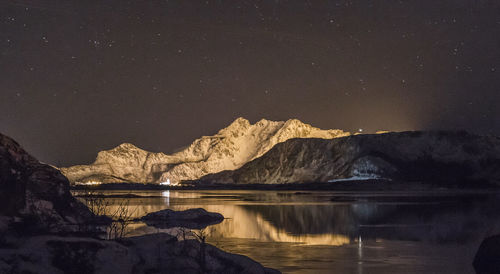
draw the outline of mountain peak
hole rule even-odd
[[[305,126],[310,126],[310,125],[303,122],[299,120],[294,118],[295,119],[290,119],[285,122],[285,125],[290,126],[302,126],[307,125]]]
[[[141,149],[139,148],[133,144],[129,143],[123,143],[113,149],[111,150],[120,149]]]
[[[243,117],[239,117],[235,119],[229,126],[230,127],[234,125],[250,125],[250,124],[249,120]]]
[[[224,128],[219,131],[219,134],[223,134],[222,135],[226,132],[230,132],[242,130],[246,129],[251,126],[250,121],[242,117],[238,117],[238,118],[234,120],[231,124]]]
[[[130,143],[123,143],[118,146],[109,150],[99,151],[94,163],[105,163],[115,161],[118,159],[122,162],[126,161],[130,161],[131,159],[144,158],[147,156],[148,152]],[[116,160],[109,160],[114,159]]]
[[[276,124],[276,125],[280,124],[284,125],[288,127],[299,126],[297,127],[305,126],[312,127],[308,124],[304,123],[297,119],[290,119],[286,121],[276,121],[270,120],[263,118],[258,121],[254,124],[251,124],[249,120],[243,117],[239,117],[233,121],[230,125],[223,129],[223,130],[234,129],[246,129],[252,126],[263,126],[271,124]]]

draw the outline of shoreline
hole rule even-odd
[[[368,191],[461,191],[500,191],[500,187],[482,182],[458,182],[452,183],[432,182],[411,182],[380,180],[364,180],[360,181],[350,181],[330,183],[304,183],[282,184],[217,184],[195,185],[195,184],[180,186],[165,186],[153,184],[131,183],[109,183],[97,185],[77,185],[69,187],[72,190],[130,190],[134,191],[147,190],[251,190],[274,191],[299,190],[304,191],[357,191],[361,192]]]

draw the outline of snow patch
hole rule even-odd
[[[352,181],[357,181],[374,180],[381,180],[385,179],[376,175],[371,175],[373,176],[363,176],[365,177],[359,176],[355,176],[347,178],[335,179],[327,181],[329,182],[335,182]]]
[[[345,178],[334,179],[327,181],[330,182],[355,181],[376,180],[386,180],[388,179],[381,176],[382,172],[378,165],[372,161],[380,162],[380,159],[371,157],[364,157],[357,160],[353,165],[351,169],[351,177]]]
[[[357,161],[356,162],[353,166],[351,173],[353,177],[372,178],[378,178],[379,176],[380,171],[377,165],[376,165],[368,158],[362,158]]]

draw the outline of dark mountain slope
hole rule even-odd
[[[208,175],[195,182],[201,184],[225,183],[230,184],[272,184],[322,182],[334,182],[346,180],[389,179],[394,180],[438,182],[442,184],[461,184],[465,182],[483,182],[500,184],[500,138],[492,136],[480,136],[461,131],[437,131],[435,132],[410,132],[358,135],[327,140],[323,139],[292,139],[277,145],[262,156],[244,165],[239,169]]]

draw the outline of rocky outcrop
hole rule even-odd
[[[157,271],[152,273],[255,273],[259,273],[263,274],[268,273],[281,273],[273,269],[267,268],[245,256],[225,252],[211,245],[195,240],[189,240],[177,241],[177,238],[164,234],[154,234],[130,238],[127,238],[124,244],[131,245],[141,257],[145,265],[139,268],[139,273],[148,273],[152,268]]]
[[[477,181],[500,184],[500,138],[491,136],[480,136],[462,132],[440,132],[409,132],[351,136],[329,140],[321,139],[293,139],[277,145],[267,153],[235,170],[209,175],[190,183],[255,184],[273,184],[319,182],[332,182],[350,180],[379,179],[392,179],[408,181],[425,181],[455,184],[467,181]]]
[[[473,263],[474,268],[477,274],[492,274],[499,273],[500,267],[500,235],[496,235],[487,238],[483,240],[475,256]]]
[[[38,229],[46,229],[54,232],[59,231],[74,230],[80,224],[87,222],[94,217],[87,207],[72,197],[69,191],[69,181],[58,170],[48,165],[41,163],[22,149],[20,145],[10,138],[4,135],[0,134],[0,214],[11,220],[21,217],[24,219],[32,219],[33,223],[30,225],[39,225]]]
[[[17,246],[6,249],[0,247],[0,273],[48,273],[52,274],[61,273],[154,273],[247,273],[251,274],[280,273],[279,271],[267,268],[245,256],[227,253],[211,245],[194,240],[178,241],[176,237],[165,234],[154,234],[124,239],[119,242],[98,240],[89,238],[46,236],[29,237]]]
[[[142,217],[141,221],[145,222],[147,225],[156,227],[161,228],[182,227],[192,229],[202,229],[210,225],[216,224],[221,222],[224,220],[224,216],[221,214],[212,212],[208,212],[204,209],[200,208],[194,209],[189,209],[182,211],[175,211],[168,209],[150,213]]]
[[[261,120],[254,124],[243,118],[238,118],[230,125],[212,136],[204,136],[196,140],[189,146],[180,152],[170,155],[148,152],[138,148],[131,144],[123,144],[113,149],[99,152],[97,158],[93,164],[76,166],[59,169],[73,183],[90,183],[94,182],[105,183],[125,182],[138,183],[169,183],[174,185],[182,181],[198,179],[205,175],[222,171],[235,169],[252,160],[261,156],[277,144],[292,138],[317,138],[330,139],[350,134],[339,130],[322,130],[296,120],[278,121]]]

